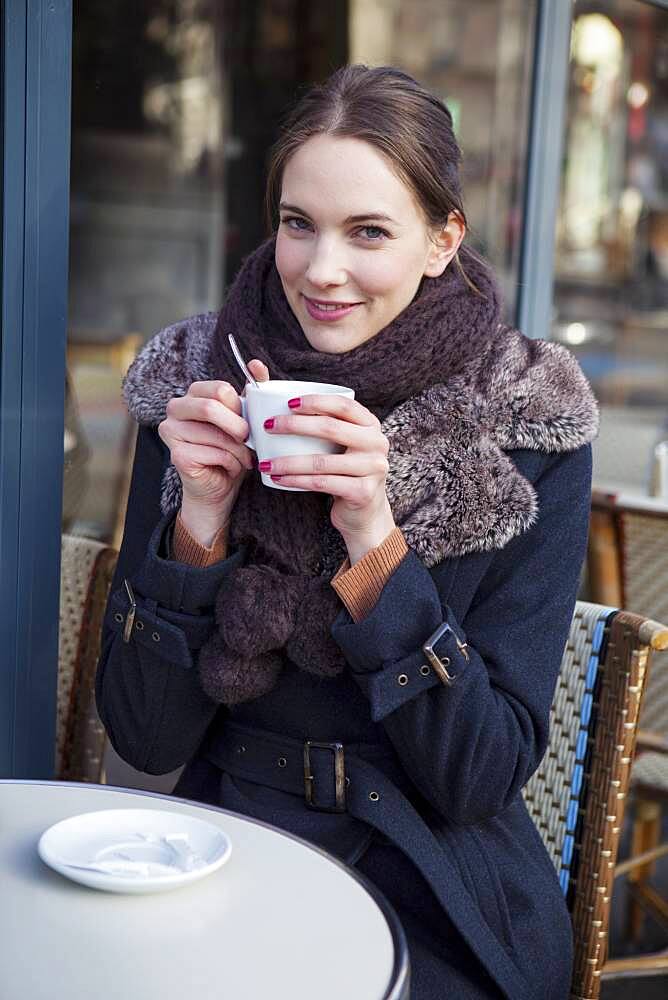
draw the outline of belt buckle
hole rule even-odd
[[[345,797],[345,774],[344,747],[341,742],[320,742],[307,739],[304,743],[304,775],[305,799],[308,806],[315,810],[339,813],[345,812],[346,808]],[[311,748],[326,749],[331,750],[334,754],[335,805],[324,807],[314,802],[313,795],[315,781],[311,766]]]
[[[428,639],[421,648],[429,660],[434,671],[444,685],[451,686],[457,679],[457,674],[450,674],[446,668],[450,662],[446,656],[445,662],[436,654],[434,647],[444,634],[451,632],[459,652],[465,660],[469,662],[468,644],[461,641],[448,623],[444,622]]]

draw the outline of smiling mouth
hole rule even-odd
[[[361,302],[334,302],[326,300],[316,300],[304,295],[303,296],[306,308],[310,316],[318,320],[331,321],[342,317],[350,313],[353,309],[362,304]]]

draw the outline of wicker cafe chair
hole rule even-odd
[[[118,553],[112,548],[87,538],[63,535],[61,555],[60,625],[57,706],[56,779],[103,783],[103,765],[106,734],[97,714],[94,695],[94,683],[97,661],[99,656],[103,616]]]
[[[603,606],[577,602],[551,710],[549,748],[540,766],[523,791],[527,806],[553,860],[571,915],[574,929],[575,961],[570,1000],[595,1000],[599,997],[601,974],[605,969],[610,900],[639,712],[651,650],[668,647],[668,629],[643,617]]]
[[[668,503],[654,499],[634,499],[595,491],[592,498],[592,518],[589,558],[591,599],[606,603],[617,604],[633,612],[641,612],[658,621],[668,621]],[[637,943],[641,938],[645,916],[648,912],[664,926],[668,928],[668,900],[658,894],[650,883],[655,860],[668,852],[668,843],[660,844],[662,819],[668,806],[668,656],[663,656],[655,665],[647,684],[637,739],[637,754],[631,774],[633,821],[631,855],[648,855],[647,862],[629,871],[628,936]]]

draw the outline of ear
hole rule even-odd
[[[451,212],[446,225],[431,235],[431,245],[425,266],[424,275],[428,277],[438,277],[443,273],[456,254],[465,235],[466,227],[462,217],[456,212]]]

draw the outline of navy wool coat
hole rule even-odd
[[[520,791],[542,759],[547,744],[549,711],[574,605],[587,536],[591,471],[590,445],[559,455],[525,449],[506,452],[520,473],[535,487],[540,510],[536,524],[498,550],[450,558],[428,569],[411,549],[385,586],[374,609],[358,624],[342,608],[331,629],[350,669],[331,679],[304,672],[287,662],[274,691],[229,710],[210,700],[198,683],[197,656],[214,629],[213,604],[223,577],[244,561],[244,549],[232,550],[225,560],[202,570],[169,559],[172,519],[160,512],[160,483],[170,455],[153,427],[141,426],[139,434],[123,542],[108,607],[97,679],[97,709],[120,757],[141,771],[160,775],[187,763],[174,794],[224,807],[265,820],[332,851],[373,880],[395,908],[407,933],[412,969],[412,997],[418,1000],[506,997],[510,1000],[566,1000],[572,961],[571,923],[552,863],[525,807]],[[371,826],[352,815],[309,810],[303,797],[221,765],[210,747],[234,726],[278,733],[298,742],[308,739],[383,746],[389,761],[377,801],[360,809],[377,809]],[[457,682],[445,687],[431,670],[425,676],[422,644],[445,621],[453,628],[436,651],[450,658]],[[122,618],[129,609],[123,579],[130,581],[144,627],[124,643]],[[460,652],[455,639],[468,643],[468,661]]]

